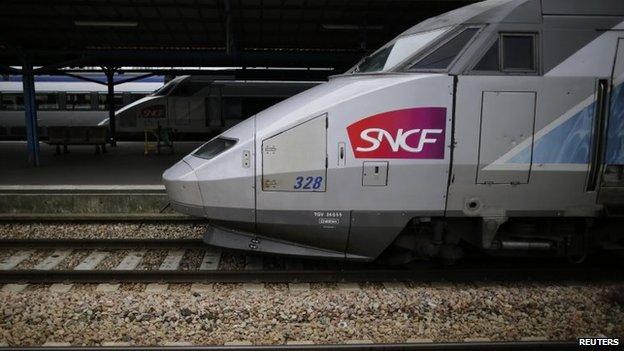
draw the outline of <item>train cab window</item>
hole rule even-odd
[[[24,110],[24,101],[22,93],[2,93],[0,98],[1,100],[1,110]]]
[[[177,81],[170,81],[163,86],[152,93],[153,96],[165,96],[169,94],[174,89],[177,84]]]
[[[57,93],[36,93],[36,102],[38,110],[57,110],[60,108],[59,101]]]
[[[129,102],[127,103],[131,103],[143,98],[149,95],[148,93],[130,93],[129,96]]]
[[[236,144],[237,140],[220,137],[216,137],[218,138],[213,139],[206,143],[193,153],[193,156],[206,159],[210,159],[225,151],[230,148]]]
[[[416,54],[421,50],[426,48],[448,31],[451,27],[445,27],[437,29],[399,37],[372,54],[364,58],[359,64],[348,72],[355,73],[384,72],[390,70],[410,57]]]
[[[101,110],[108,110],[108,95],[106,94],[98,94],[98,109]],[[123,95],[121,94],[114,94],[114,103],[115,111],[123,106]]]
[[[497,41],[494,43],[475,67],[475,71],[499,71],[500,68],[499,63],[499,40],[495,40]]]
[[[502,34],[502,67],[503,71],[536,72],[535,55],[535,36],[531,34]]]
[[[468,28],[458,34],[428,55],[426,56],[415,64],[409,67],[408,70],[422,69],[433,70],[441,70],[446,69],[474,36],[478,32],[479,28]]]
[[[91,93],[86,92],[84,93],[71,93],[67,92],[66,95],[66,110],[91,110]]]

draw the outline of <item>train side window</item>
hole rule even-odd
[[[58,93],[38,93],[34,96],[36,96],[36,104],[38,110],[59,110],[60,106],[58,97]]]
[[[499,58],[499,40],[496,41],[490,48],[475,67],[475,71],[500,71]]]
[[[207,83],[197,82],[182,82],[178,84],[170,95],[172,96],[185,97],[192,96],[196,94],[201,90],[206,87],[207,87]]]
[[[66,110],[91,110],[91,94],[87,92],[88,93],[71,93],[67,92],[66,95]]]
[[[502,34],[502,70],[505,72],[536,72],[536,62],[535,35],[531,34]]]
[[[24,106],[23,93],[3,93],[1,96],[1,110],[23,110]]]
[[[503,33],[492,45],[485,54],[475,66],[473,71],[478,72],[497,72],[523,74],[532,74],[537,73],[538,69],[537,59],[538,61],[537,48],[537,35],[533,34],[512,33]]]
[[[428,55],[426,56],[415,64],[409,67],[409,70],[418,69],[426,69],[439,70],[446,69],[454,60],[466,45],[474,36],[478,32],[479,28],[468,28],[458,34]]]
[[[108,95],[106,94],[98,94],[98,109],[101,110],[108,110]],[[114,94],[114,103],[115,111],[123,106],[123,94]]]

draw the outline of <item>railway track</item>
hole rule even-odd
[[[290,351],[291,350],[304,351],[347,350],[351,351],[368,350],[406,350],[429,351],[447,350],[454,351],[484,351],[488,350],[513,351],[555,350],[559,351],[572,350],[578,350],[578,343],[571,341],[520,341],[516,342],[474,342],[452,343],[417,343],[395,344],[352,344],[298,345],[272,345],[262,346],[240,345],[214,346],[121,346],[108,347],[104,346],[96,347],[64,346],[44,347],[14,347],[0,348],[2,350],[42,351],[53,350],[65,350],[69,351],[90,350],[106,351],[111,350],[126,350],[130,351],[139,350],[157,351],[172,350],[199,350],[214,351],[227,350],[231,351],[274,350]]]
[[[576,266],[562,262],[537,260],[520,266],[514,260],[496,259],[466,261],[454,266],[440,266],[426,263],[412,268],[384,266],[372,263],[366,264],[335,261],[315,261],[269,256],[251,256],[247,254],[230,252],[205,246],[200,240],[5,240],[0,242],[2,250],[11,250],[0,257],[0,283],[88,283],[133,282],[149,283],[160,282],[183,283],[201,282],[222,283],[244,283],[249,282],[270,283],[359,282],[433,282],[437,281],[460,282],[483,281],[618,281],[624,280],[624,270],[608,261],[600,261],[590,264]],[[239,267],[225,267],[219,263],[223,254],[238,255],[234,261],[240,261]],[[189,258],[190,249],[202,254],[201,263],[184,265],[184,260]],[[102,262],[115,256],[119,256],[114,266],[102,268]],[[160,256],[152,254],[151,265],[141,266],[150,254],[159,249]],[[62,269],[57,268],[64,262],[72,260],[73,255],[78,256],[73,265],[67,265]],[[31,265],[23,265],[30,259]]]

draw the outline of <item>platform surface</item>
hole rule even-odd
[[[174,154],[169,154],[169,149],[163,149],[163,154],[157,155],[154,150],[148,155],[144,155],[144,144],[140,142],[118,142],[116,147],[107,147],[107,153],[101,154],[95,154],[95,146],[69,146],[69,153],[56,155],[56,147],[40,142],[41,158],[41,167],[32,167],[28,165],[26,143],[2,141],[0,145],[0,190],[27,190],[31,189],[74,190],[84,189],[89,190],[130,190],[134,189],[155,190],[164,190],[161,179],[162,172],[203,143],[201,142],[178,142],[174,144]]]

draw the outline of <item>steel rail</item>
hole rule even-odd
[[[242,345],[220,346],[120,346],[108,347],[102,346],[90,347],[86,346],[56,347],[14,347],[0,348],[0,350],[41,351],[57,350],[76,351],[88,350],[107,351],[119,350],[124,351],[134,351],[139,350],[156,351],[173,350],[171,351],[188,350],[222,351],[263,351],[267,350],[296,351],[311,351],[342,350],[354,351],[361,350],[402,350],[435,351],[449,350],[454,351],[519,351],[550,350],[562,351],[579,349],[578,343],[573,341],[514,341],[512,342],[483,342],[443,343],[417,343],[395,344],[332,344],[310,345],[268,345],[256,346]]]
[[[20,248],[24,247],[37,248],[57,248],[61,247],[76,248],[127,248],[131,246],[156,247],[194,247],[198,246],[209,247],[200,239],[0,239],[0,247],[5,248]]]
[[[69,270],[14,270],[0,271],[0,283],[56,283],[65,282],[88,283],[121,282],[137,282],[144,283],[157,282],[190,283],[195,282],[228,283],[260,282],[264,283],[325,282],[386,282],[393,281],[416,282],[453,282],[457,283],[481,281],[504,282],[529,281],[624,281],[624,272],[620,269],[584,269],[579,267],[532,270],[505,267],[499,268],[466,269],[462,268],[437,268],[420,270],[398,269],[381,269],[303,270],[202,270],[178,271],[144,270],[89,270],[85,271]]]

